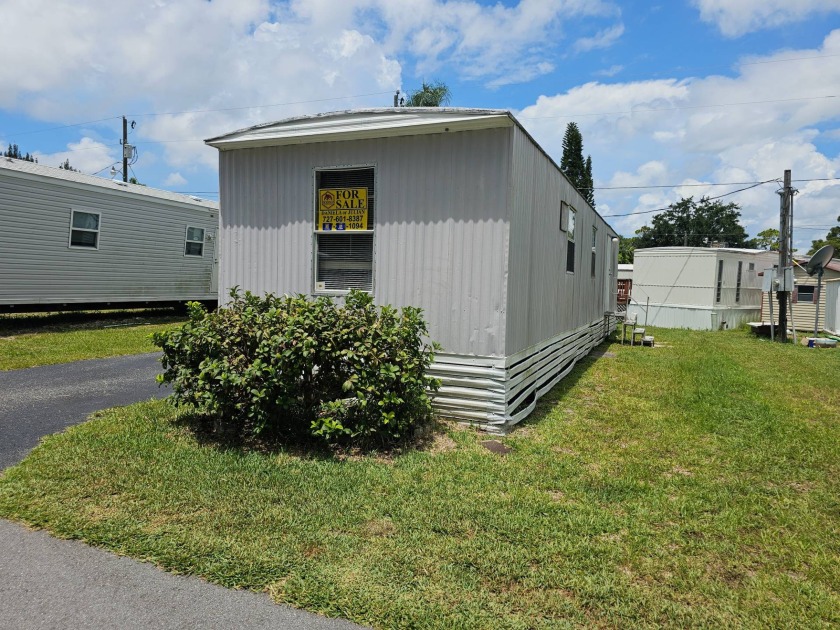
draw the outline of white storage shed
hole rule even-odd
[[[504,431],[534,409],[536,399],[572,369],[576,362],[603,339],[613,324],[604,314],[615,310],[617,235],[562,175],[557,166],[508,111],[447,108],[391,108],[331,113],[290,119],[233,132],[206,141],[220,150],[221,238],[221,294],[233,286],[259,292],[340,296],[353,287],[372,292],[378,303],[423,307],[432,338],[443,345],[432,371],[444,381],[434,403],[440,414],[479,424],[490,430]]]
[[[824,329],[834,335],[840,335],[840,279],[835,279],[824,282],[825,292],[825,310]]]
[[[177,194],[0,156],[0,295],[0,311],[17,311],[110,306],[114,307],[169,304],[193,300],[214,303],[218,300],[217,280],[216,233],[218,226],[218,204]]]
[[[634,258],[632,295],[628,313],[637,315],[637,321],[652,326],[706,330],[736,327],[760,317],[762,293],[762,280],[758,273],[778,263],[778,253],[762,250],[726,248],[674,247],[635,249]]]

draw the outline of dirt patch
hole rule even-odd
[[[361,530],[362,535],[366,537],[387,537],[395,534],[397,530],[391,519],[387,518],[375,519],[368,521],[362,525]]]

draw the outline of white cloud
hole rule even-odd
[[[594,73],[599,76],[610,77],[615,76],[625,69],[623,65],[614,65],[610,67],[598,71]]]
[[[815,143],[819,139],[832,139],[835,129],[821,134],[820,127],[836,125],[839,111],[836,98],[822,98],[840,83],[840,67],[834,55],[840,52],[840,29],[828,34],[819,49],[792,51],[744,60],[736,77],[709,76],[683,80],[667,79],[610,84],[589,83],[560,94],[540,97],[535,104],[519,112],[518,117],[545,148],[558,159],[562,152],[562,138],[566,122],[575,121],[583,134],[585,154],[592,154],[596,186],[671,186],[643,191],[633,189],[596,191],[596,202],[604,202],[615,215],[661,208],[684,196],[715,196],[744,186],[716,186],[720,183],[761,181],[782,177],[784,169],[791,169],[795,180],[840,177],[840,156],[821,152]],[[840,181],[799,183],[794,225],[825,225],[833,222],[840,206]],[[722,199],[742,204],[742,221],[751,234],[778,223],[779,203],[775,184],[767,184]],[[626,236],[651,219],[649,214],[607,219]],[[808,247],[814,232],[796,232],[797,247]],[[777,92],[779,69],[783,68],[786,78],[784,95]],[[775,62],[795,57],[797,61]]]
[[[76,143],[69,143],[66,151],[60,151],[55,153],[47,154],[35,151],[33,155],[42,165],[57,167],[69,160],[70,166],[78,171],[89,174],[100,173],[117,162],[118,158],[113,148],[91,138],[85,137]]]
[[[187,180],[178,172],[170,173],[164,181],[164,185],[169,186],[182,186],[187,184]]]
[[[840,4],[835,0],[694,0],[694,4],[699,8],[702,20],[716,25],[723,34],[729,37],[736,37],[757,30],[774,27],[778,27],[806,19],[816,13],[840,11]]]
[[[573,46],[573,50],[578,53],[610,47],[619,39],[624,32],[624,24],[617,24],[607,29],[601,30],[593,36],[578,39]]]

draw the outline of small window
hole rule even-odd
[[[567,231],[567,272],[574,272],[575,266],[575,218],[576,212],[570,205],[568,208]]]
[[[596,254],[597,232],[597,227],[593,226],[592,231],[592,239],[591,262],[591,276],[595,278],[596,272]]]
[[[722,289],[723,267],[723,260],[719,260],[718,265],[718,269],[716,291],[716,301],[718,304],[721,300]]]
[[[186,230],[185,247],[184,255],[201,257],[203,256],[204,234],[204,228],[190,227],[189,225]]]
[[[797,303],[815,303],[815,291],[816,287],[812,285],[801,285],[796,288],[797,298]]]
[[[71,210],[71,224],[69,246],[73,247],[94,249],[98,249],[99,242],[100,214],[91,212]]]
[[[736,293],[735,298],[736,304],[740,302],[742,278],[743,262],[739,260],[737,269],[736,288]]]
[[[748,264],[748,271],[750,272],[754,272],[755,270],[755,264],[751,262],[751,263]]]

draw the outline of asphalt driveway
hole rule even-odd
[[[75,628],[211,628],[347,629],[360,627],[343,620],[330,619],[273,603],[266,595],[222,588],[193,577],[174,576],[151,566],[73,541],[55,539],[44,532],[33,531],[0,519],[0,628],[32,629]],[[168,395],[167,389],[158,387],[153,377],[161,371],[157,353],[86,361],[5,372],[0,372],[0,470],[20,462],[42,437],[81,422],[93,411]]]

